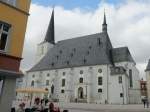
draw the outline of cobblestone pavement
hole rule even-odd
[[[66,109],[70,111],[68,112],[150,112],[150,108],[144,108],[143,105],[140,104],[136,105],[109,105],[97,104],[93,104],[77,103],[58,103],[55,105],[58,105],[61,109],[62,110]]]

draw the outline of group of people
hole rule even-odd
[[[55,107],[53,103],[51,102],[49,103],[48,99],[44,100],[46,99],[41,99],[40,101],[40,98],[35,98],[34,102],[34,106],[33,104],[32,108],[25,108],[25,103],[23,103],[19,104],[19,108],[15,111],[18,112],[60,112],[60,111],[59,107]],[[14,110],[13,112],[15,112]]]

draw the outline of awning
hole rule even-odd
[[[46,93],[44,94],[48,93],[48,91],[44,89],[40,88],[19,88],[21,89],[16,89],[16,92],[21,93]]]

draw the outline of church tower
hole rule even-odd
[[[38,62],[45,56],[49,49],[50,49],[54,46],[55,42],[55,35],[54,20],[54,9],[53,9],[50,22],[46,33],[44,41],[39,44],[38,44],[37,48],[36,61],[37,62]]]
[[[104,11],[104,18],[102,26],[102,32],[103,32],[107,33],[107,29],[106,16]]]

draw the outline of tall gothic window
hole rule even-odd
[[[130,68],[129,73],[129,77],[130,83],[130,87],[133,87],[133,81],[132,74],[132,70]]]
[[[62,79],[62,87],[66,86],[65,85],[65,79]]]
[[[0,23],[0,49],[1,51],[5,51],[6,49],[8,39],[10,27],[11,26],[5,23],[1,22]]]
[[[103,83],[102,77],[98,77],[98,85],[102,85]]]

